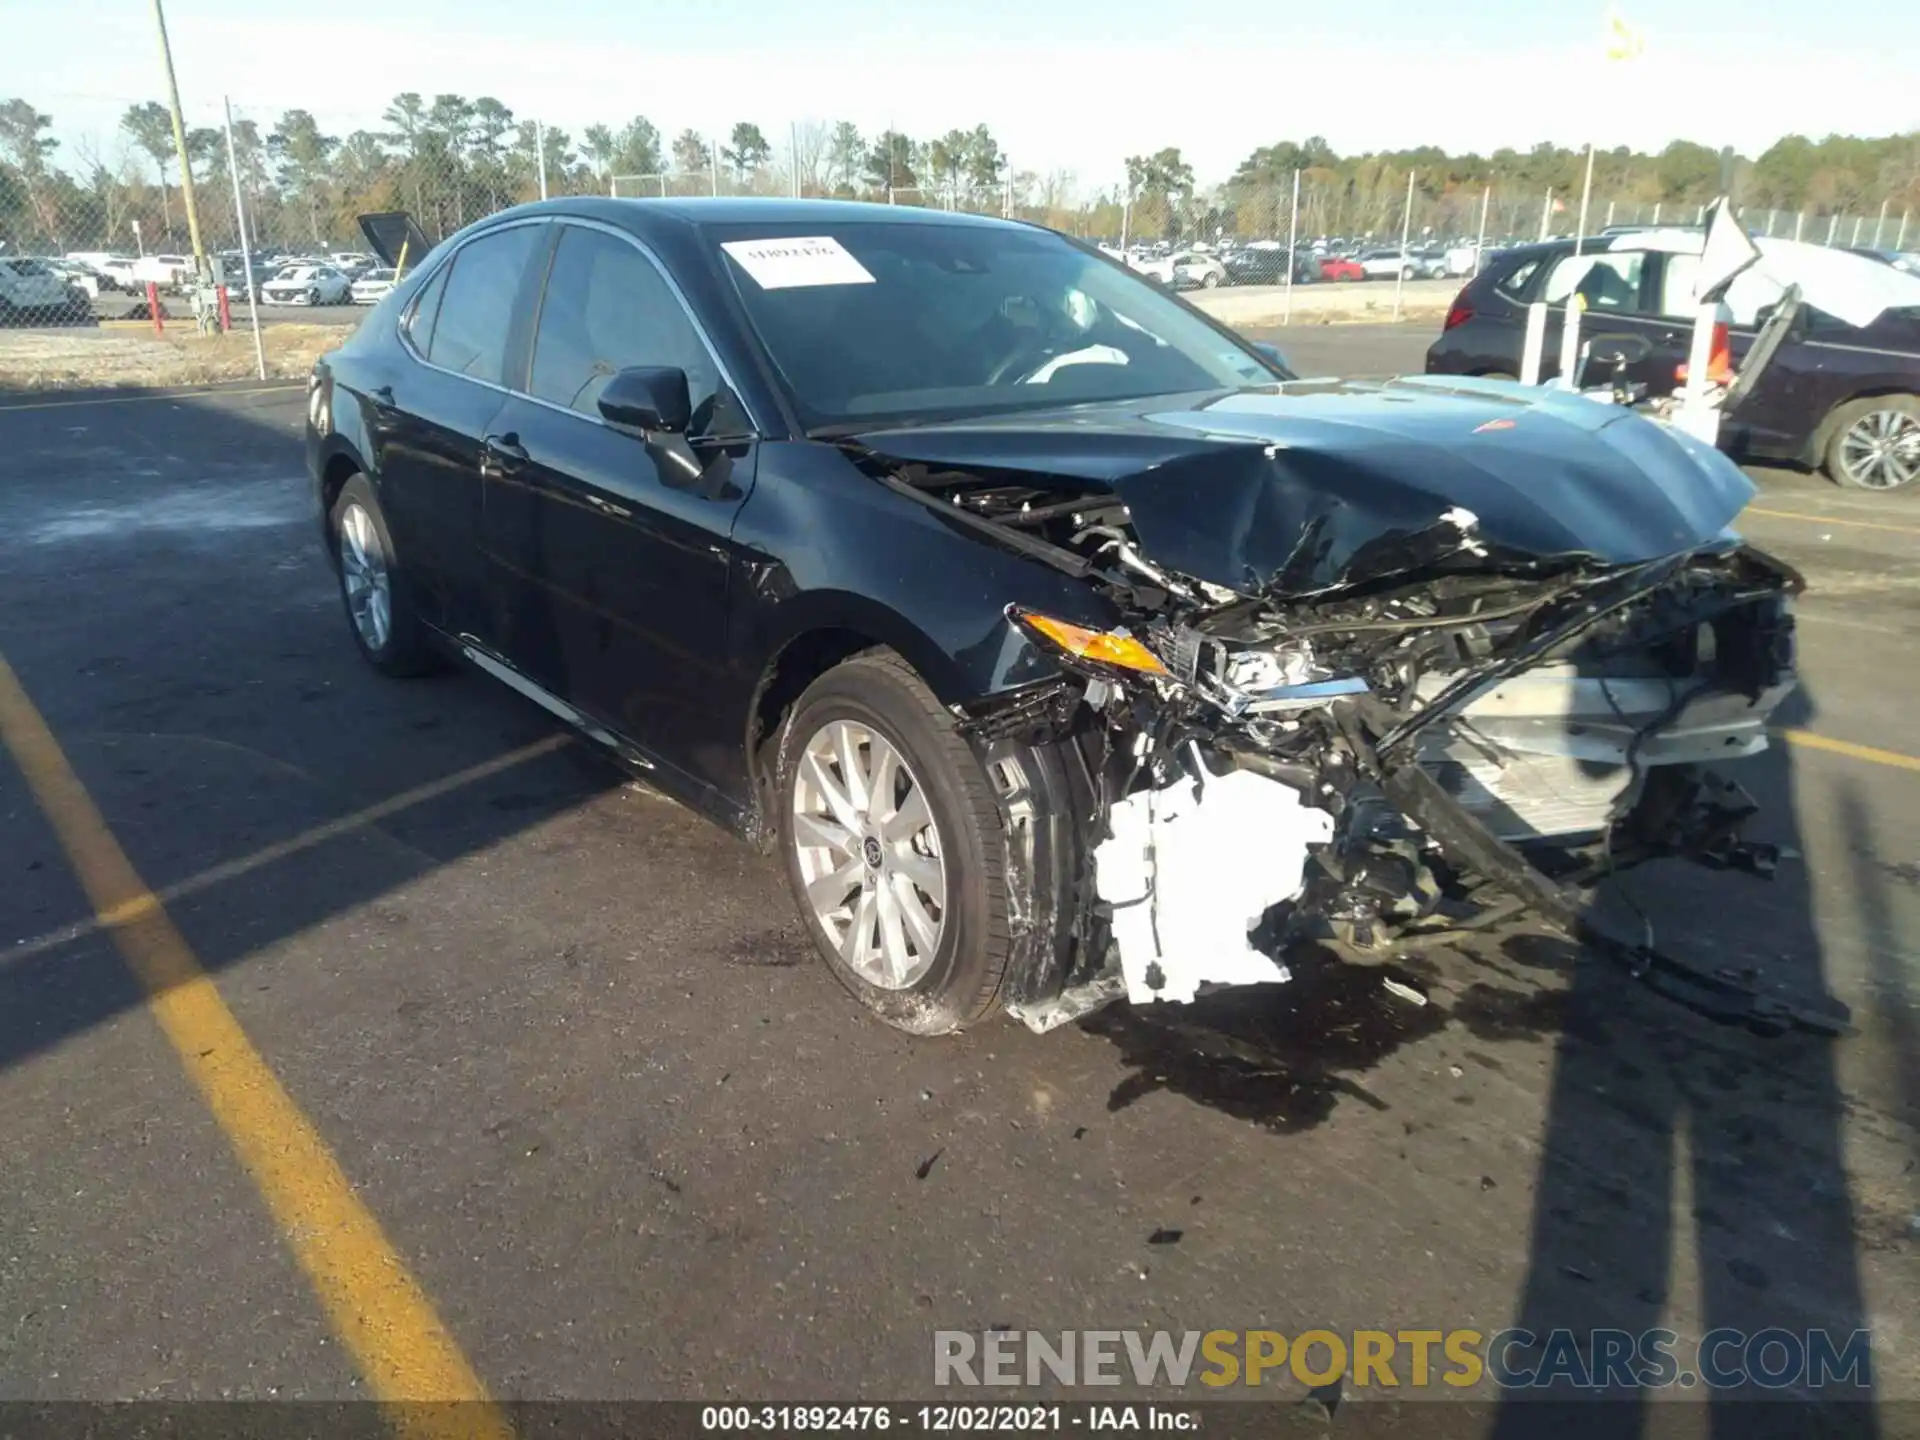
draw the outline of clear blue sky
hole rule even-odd
[[[176,60],[190,123],[216,124],[221,94],[266,125],[287,106],[310,108],[332,134],[373,127],[398,90],[494,95],[518,113],[572,129],[644,114],[669,135],[689,126],[711,134],[747,118],[783,147],[789,121],[850,119],[870,133],[891,125],[920,136],[987,122],[1018,169],[1071,171],[1086,188],[1112,183],[1126,154],[1177,144],[1207,182],[1223,179],[1255,145],[1321,133],[1341,152],[1429,143],[1456,150],[1553,141],[1656,148],[1678,135],[1756,153],[1784,132],[1882,134],[1920,127],[1920,4],[1912,0],[1621,0],[1621,12],[1647,39],[1644,58],[1623,67],[1601,61],[1603,4],[1569,0],[1359,0],[1338,4],[1176,5],[1160,0],[703,0],[669,7],[591,0],[410,0],[394,6],[167,0]],[[92,139],[110,156],[124,105],[162,94],[148,0],[0,0],[0,99],[21,95],[53,115],[63,141]]]

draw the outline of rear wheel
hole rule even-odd
[[[1219,272],[1209,271],[1203,275],[1201,284],[1205,288],[1215,288],[1220,284],[1221,278]]]
[[[821,676],[802,694],[782,732],[776,768],[780,831],[789,880],[804,921],[836,980],[880,1018],[909,1033],[943,1035],[988,1017],[995,1008],[1010,949],[1004,832],[987,773],[949,714],[905,661],[888,651],[860,654]]]
[[[1901,488],[1920,480],[1920,398],[1910,395],[1885,395],[1852,402],[1833,413],[1825,458],[1827,472],[1836,482],[1857,488],[1880,490]]]
[[[384,674],[402,678],[427,674],[439,668],[440,657],[407,598],[395,549],[376,495],[365,476],[356,474],[345,483],[329,515],[342,596],[353,636],[365,659]]]

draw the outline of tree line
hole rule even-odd
[[[1120,183],[1083,188],[1071,172],[1016,169],[986,124],[923,138],[892,129],[869,135],[850,122],[806,122],[768,132],[743,121],[716,137],[685,129],[671,136],[644,116],[570,130],[520,116],[495,97],[395,95],[375,128],[334,134],[308,109],[287,109],[268,127],[251,117],[234,120],[232,164],[222,130],[197,126],[186,133],[187,158],[209,247],[236,243],[232,173],[236,171],[253,242],[293,247],[358,243],[355,215],[371,210],[410,209],[429,233],[447,233],[493,210],[547,193],[692,194],[790,194],[889,201],[1014,214],[1078,234],[1107,238],[1285,234],[1295,174],[1300,175],[1302,234],[1396,233],[1411,173],[1419,225],[1449,233],[1471,233],[1486,188],[1497,197],[1490,230],[1536,224],[1548,191],[1577,200],[1586,153],[1548,144],[1457,156],[1434,147],[1340,155],[1320,136],[1259,146],[1220,184],[1203,188],[1178,147],[1125,158]],[[56,141],[52,117],[19,97],[0,104],[0,240],[14,251],[131,247],[135,224],[147,249],[185,247],[179,164],[169,112],[156,100],[128,106],[111,140]],[[1880,138],[1788,136],[1753,158],[1677,140],[1654,155],[1618,147],[1595,154],[1593,194],[1609,203],[1693,207],[1728,188],[1743,204],[1822,215],[1920,206],[1920,132]]]

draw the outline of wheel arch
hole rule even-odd
[[[929,636],[897,613],[855,594],[816,592],[791,599],[776,614],[776,624],[768,631],[746,715],[745,750],[751,789],[762,814],[768,813],[772,779],[768,758],[784,719],[807,688],[822,675],[863,651],[884,648],[899,654],[944,704],[952,704],[966,688],[958,668]]]

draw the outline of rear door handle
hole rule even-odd
[[[504,475],[513,474],[530,460],[529,452],[518,442],[517,435],[503,435],[488,435],[482,440],[481,455],[481,468],[483,472]]]

